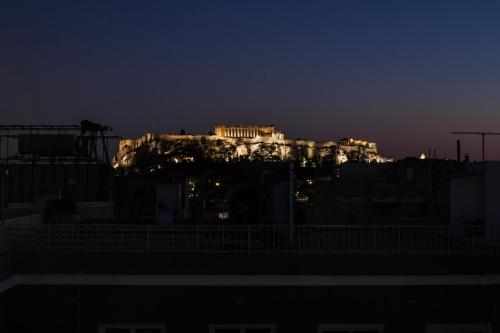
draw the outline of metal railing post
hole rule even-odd
[[[448,226],[447,231],[447,248],[449,254],[451,251],[451,240],[450,229]]]
[[[251,237],[250,226],[247,226],[247,253],[250,254],[251,250]]]
[[[348,227],[348,252],[351,252],[352,246],[351,241],[352,243],[352,237],[351,239],[352,233],[352,227],[350,224]]]
[[[327,247],[326,244],[326,229],[323,225],[323,227],[321,227],[322,241],[322,251],[325,252],[326,252]]]
[[[302,247],[303,231],[301,227],[299,226],[297,226],[296,234],[298,239],[298,252],[302,252]],[[295,234],[295,232],[293,232],[293,228],[291,225],[292,230],[292,234]]]
[[[274,225],[271,230],[272,232],[272,248],[273,252],[276,252],[276,228]]]
[[[74,241],[74,225],[71,225],[71,248],[70,252],[75,252]]]
[[[200,234],[199,225],[196,225],[196,253],[199,254],[200,252]]]
[[[100,249],[100,242],[99,227],[97,227],[96,234],[96,240],[94,248]]]
[[[120,251],[123,252],[124,252],[124,227],[122,224],[120,227]]]
[[[398,234],[398,243],[397,250],[398,254],[401,254],[401,226],[397,226]]]
[[[423,247],[423,252],[427,252],[427,247],[426,232],[426,228],[424,225],[422,228]]]
[[[222,252],[225,252],[225,226],[222,226]]]
[[[50,252],[50,233],[51,229],[50,225],[47,225],[46,228],[46,252]]]

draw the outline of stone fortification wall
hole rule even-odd
[[[338,142],[333,141],[317,142],[310,140],[285,140],[283,135],[277,137],[278,132],[274,126],[263,127],[259,126],[227,126],[222,127],[216,127],[215,135],[183,135],[147,133],[139,138],[122,140],[119,144],[119,150],[114,159],[114,167],[131,167],[136,163],[137,159],[144,158],[145,154],[162,156],[163,160],[177,163],[183,161],[192,161],[196,158],[203,158],[217,160],[230,160],[244,158],[271,161],[298,160],[305,164],[318,163],[325,160],[338,164],[354,160],[361,162],[389,162],[393,159],[382,157],[378,154],[376,143],[353,139],[343,139]],[[249,136],[256,133],[249,130],[254,130],[264,135]],[[241,132],[231,132],[236,129]]]

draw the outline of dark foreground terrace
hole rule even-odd
[[[372,332],[472,332],[486,333],[499,331],[500,277],[498,229],[475,226],[454,230],[444,226],[142,226],[120,225],[17,225],[1,227],[1,287],[2,323],[7,332],[30,332],[38,328],[55,332],[211,332],[215,333],[246,332]]]

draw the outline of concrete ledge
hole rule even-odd
[[[214,286],[264,286],[282,287],[289,286],[344,286],[348,287],[355,286],[481,286],[500,285],[500,275],[405,275],[383,276],[379,275],[365,276],[353,276],[349,275],[339,276],[313,275],[126,275],[122,274],[112,275],[97,274],[93,275],[87,274],[19,274],[0,282],[0,293],[19,285],[39,286],[44,285],[74,285],[97,286],[203,286],[207,287]]]

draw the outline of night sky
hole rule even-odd
[[[191,133],[207,133],[215,123],[253,124],[277,124],[289,138],[301,137],[318,140],[358,137],[376,141],[383,155],[397,157],[414,156],[432,146],[440,157],[454,157],[456,137],[449,134],[453,130],[475,130],[500,131],[500,1],[415,1],[189,1],[27,1],[11,0],[0,3],[0,123],[76,123],[84,118],[113,126],[119,135],[136,137],[146,132],[178,132],[182,128]],[[480,137],[462,137],[463,151],[471,153],[472,159],[480,159]],[[500,159],[500,137],[487,139],[487,159]]]

